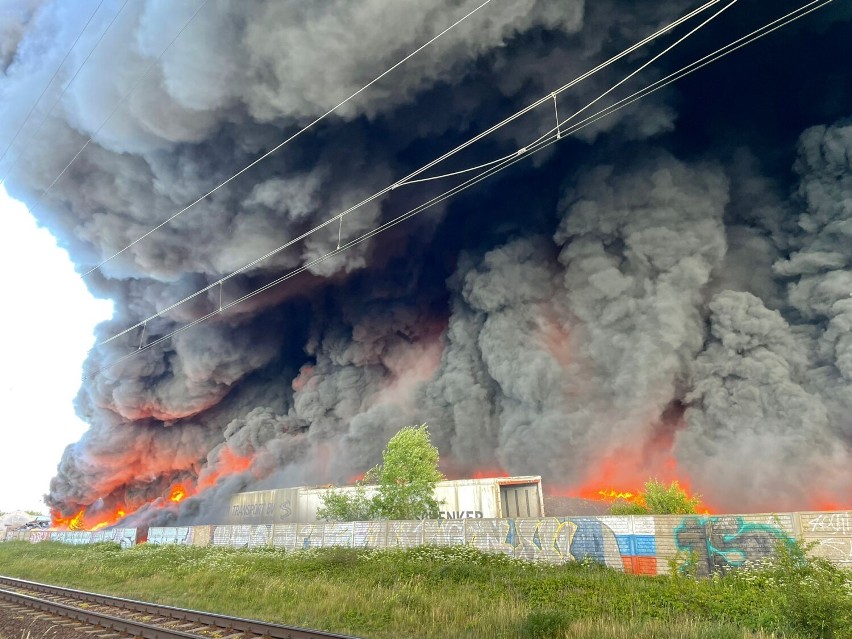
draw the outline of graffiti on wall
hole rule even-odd
[[[409,547],[424,545],[470,545],[486,552],[500,553],[524,560],[553,563],[590,560],[630,573],[649,575],[668,572],[670,565],[678,564],[684,569],[690,556],[695,559],[696,574],[703,576],[724,571],[774,554],[779,543],[792,543],[794,531],[800,531],[806,543],[814,543],[814,554],[840,565],[852,566],[852,511],[751,516],[612,516],[558,517],[527,519],[490,519],[472,518],[406,521],[343,522],[265,525],[220,525],[150,528],[146,535],[150,544],[212,545],[238,547],[273,546],[289,550],[330,546],[343,546],[360,548]],[[82,544],[113,540],[126,546],[136,543],[137,529],[109,529],[97,532],[75,531],[15,531],[6,538],[28,540],[34,543],[48,540],[71,544]]]
[[[185,527],[153,527],[149,528],[147,541],[151,544],[156,545],[170,545],[174,544],[181,545],[191,545],[191,528],[187,526]]]
[[[487,552],[499,552],[530,561],[545,561],[553,563],[590,560],[621,570],[637,574],[657,574],[656,543],[653,518],[610,517],[605,520],[593,517],[568,517],[564,518],[484,520],[466,523],[467,543]]]
[[[793,543],[793,539],[780,525],[750,520],[742,516],[690,516],[684,518],[674,530],[675,547],[679,551],[692,554],[696,561],[696,569],[699,576],[705,576],[714,572],[723,572],[733,567],[739,567],[747,562],[773,556],[779,543]]]
[[[806,543],[813,544],[812,554],[826,559],[836,564],[848,567],[852,565],[852,512],[834,512],[830,513],[801,513],[802,530]]]
[[[845,512],[839,512],[835,513],[818,513],[806,514],[805,519],[805,529],[806,533],[812,533],[817,535],[846,536],[852,535],[852,514]]]
[[[45,541],[50,541],[72,545],[78,545],[108,542],[119,543],[124,549],[136,544],[137,528],[114,528],[99,531],[69,531],[35,530],[24,531],[27,535],[21,538],[33,543],[39,543]]]
[[[221,546],[242,547],[263,547],[272,545],[273,537],[273,525],[241,525],[219,526],[214,527],[212,541],[213,545]]]
[[[370,521],[366,522],[353,522],[353,546],[361,548],[378,548],[387,546],[387,526],[385,522],[377,521]]]

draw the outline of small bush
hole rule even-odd
[[[676,480],[667,485],[657,480],[649,480],[644,487],[644,491],[639,493],[634,501],[629,502],[621,500],[615,502],[610,508],[610,513],[614,515],[645,515],[652,514],[656,515],[675,514],[696,514],[701,503],[701,499],[698,495],[690,497]]]
[[[649,514],[648,508],[643,504],[620,500],[613,503],[613,504],[610,508],[610,514],[615,515],[645,515]]]
[[[791,540],[779,542],[774,557],[746,565],[731,572],[729,576],[716,580],[721,584],[730,586],[740,600],[755,593],[766,603],[762,610],[750,612],[750,617],[763,626],[776,630],[814,639],[852,639],[852,575],[824,559],[811,556],[812,546]]]
[[[572,620],[568,614],[564,611],[558,610],[544,610],[542,611],[535,611],[529,614],[524,621],[520,629],[520,635],[525,639],[549,639],[565,636],[568,629],[571,624]]]
[[[783,595],[781,600],[784,611],[793,629],[807,636],[822,639],[834,639],[842,637],[852,637],[852,576],[824,559],[808,556],[812,548],[799,543],[779,544],[775,561],[774,572]]]
[[[644,500],[650,514],[696,514],[700,505],[700,496],[689,497],[685,490],[674,480],[668,487],[664,483],[653,480],[645,484]]]

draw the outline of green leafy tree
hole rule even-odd
[[[338,490],[329,490],[321,498],[322,504],[317,511],[317,519],[331,521],[362,521],[371,520],[376,517],[376,505],[373,498],[367,497],[365,484],[359,482],[351,493]]]
[[[650,480],[645,483],[644,491],[640,492],[635,501],[631,502],[617,501],[610,509],[611,514],[620,515],[643,514],[696,514],[701,503],[701,499],[698,495],[690,497],[676,480],[667,485],[657,480]]]
[[[435,484],[445,478],[438,468],[439,456],[437,448],[432,445],[426,424],[417,427],[405,427],[391,438],[382,456],[382,464],[370,472],[378,479],[378,493],[376,500],[378,511],[383,519],[393,519],[406,520],[422,518],[438,518],[439,504],[434,495]]]
[[[44,513],[40,511],[32,510],[25,510],[24,512],[30,515],[35,517],[40,516],[44,516]]]
[[[371,469],[353,491],[328,491],[322,498],[322,504],[317,513],[318,519],[333,521],[347,521],[377,519],[407,520],[438,517],[439,504],[434,495],[435,484],[445,478],[438,468],[439,457],[438,450],[431,444],[427,425],[405,427],[391,438],[382,454],[382,463]],[[367,497],[367,485],[375,485],[375,495]]]

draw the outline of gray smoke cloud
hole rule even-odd
[[[435,421],[437,430],[453,427],[448,448],[462,458],[472,456],[473,468],[495,457],[502,467],[516,474],[533,467],[568,484],[583,479],[596,457],[643,457],[635,448],[652,433],[684,383],[684,374],[703,342],[702,291],[726,251],[722,218],[729,185],[719,168],[708,166],[689,167],[664,154],[633,168],[598,167],[580,176],[558,205],[563,218],[553,241],[525,238],[493,250],[460,277],[457,305],[454,309],[442,365],[426,392],[428,399],[442,406]]]
[[[91,350],[76,408],[91,429],[65,451],[46,500],[63,515],[133,510],[136,523],[214,521],[227,495],[246,488],[349,481],[375,463],[386,440],[404,424],[428,422],[449,475],[493,471],[544,474],[546,485],[569,489],[603,479],[632,485],[655,475],[685,479],[715,507],[737,510],[808,507],[844,501],[851,467],[852,277],[849,260],[852,127],[842,120],[852,85],[832,47],[843,48],[852,16],[842,8],[779,34],[775,50],[697,73],[695,82],[657,92],[460,198],[451,200],[195,327],[110,367],[112,362],[292,270],[371,230],[451,186],[444,182],[406,186],[259,263],[138,330]],[[10,193],[26,201],[85,273],[231,176],[478,5],[472,0],[300,3],[211,0],[192,18],[201,3],[136,0],[127,4],[106,0],[0,165]],[[494,1],[309,132],[86,277],[93,292],[115,300],[116,316],[96,329],[101,341],[243,267],[577,76],[693,7],[693,3]],[[0,144],[7,145],[97,4],[15,0],[0,5]],[[794,105],[770,84],[751,85],[776,71],[767,62],[801,41],[825,48],[825,80],[807,74],[812,101]],[[553,104],[547,104],[436,171],[453,171],[510,154],[554,125]],[[679,57],[665,58],[620,96],[741,34],[743,20],[778,17],[766,7],[719,20],[719,31],[698,34]],[[577,111],[652,53],[644,50],[557,98],[562,117]],[[178,506],[167,501],[171,485],[185,484],[193,495]],[[91,142],[45,197],[39,196],[91,136]],[[724,96],[740,94],[735,110]],[[805,83],[800,67],[789,76]]]
[[[688,426],[678,437],[678,456],[693,462],[695,480],[711,488],[707,492],[710,499],[724,499],[726,494],[738,491],[738,501],[748,508],[758,508],[771,495],[781,489],[773,501],[784,508],[794,508],[816,493],[841,494],[844,479],[828,476],[824,484],[815,487],[805,482],[785,481],[779,486],[774,464],[788,465],[800,472],[820,476],[825,468],[842,467],[848,460],[848,454],[832,435],[825,403],[816,392],[808,392],[805,374],[808,369],[807,351],[778,312],[767,309],[759,299],[748,293],[726,291],[717,295],[709,305],[712,338],[695,362],[694,387],[686,397],[690,406],[686,414]],[[772,449],[771,466],[763,452]]]

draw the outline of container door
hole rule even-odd
[[[540,507],[538,495],[538,488],[539,484],[534,483],[522,484],[504,485],[500,487],[500,493],[503,516],[507,518],[534,518],[541,517]]]

